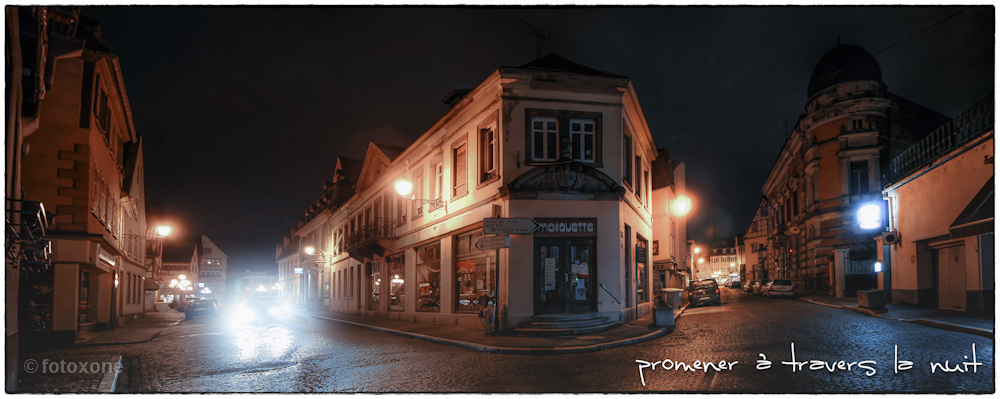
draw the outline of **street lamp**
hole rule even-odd
[[[876,202],[869,202],[861,205],[858,209],[856,215],[856,219],[861,229],[869,230],[882,227],[882,220],[881,213],[882,207]]]
[[[678,196],[672,201],[670,203],[668,207],[668,212],[660,214],[652,214],[652,220],[656,220],[665,216],[671,215],[674,216],[683,217],[687,215],[693,208],[692,200],[687,196],[682,194]]]
[[[444,206],[446,212],[447,210],[447,201],[439,198],[435,199],[423,199],[415,198],[415,195],[411,195],[412,187],[412,183],[406,178],[402,178],[396,181],[395,186],[397,193],[404,198],[406,198],[419,203],[425,203],[435,207]]]

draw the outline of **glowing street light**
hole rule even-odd
[[[161,237],[165,237],[171,234],[173,229],[171,226],[167,225],[160,225],[155,228],[156,235],[155,233],[154,237],[158,238]]]
[[[315,252],[315,248],[312,246],[308,246],[304,249],[307,255],[313,255]]]
[[[412,188],[412,184],[409,180],[404,178],[399,180],[395,183],[396,192],[403,197],[407,197],[411,192]]]
[[[881,206],[876,203],[866,203],[859,207],[856,216],[856,218],[860,228],[865,229],[874,229],[882,226],[881,213]]]
[[[685,195],[680,195],[672,202],[671,206],[670,213],[680,216],[683,216],[690,212],[693,207],[691,199]]]

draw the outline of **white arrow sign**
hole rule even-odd
[[[509,248],[509,235],[502,235],[498,236],[484,237],[478,240],[475,245],[477,249],[482,250],[505,248]]]
[[[539,226],[533,219],[527,218],[484,218],[484,234],[532,234]]]

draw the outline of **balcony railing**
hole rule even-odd
[[[395,223],[394,219],[388,218],[379,218],[367,224],[362,226],[352,234],[347,235],[347,241],[346,246],[348,251],[354,250],[363,245],[379,239],[384,239],[395,238],[394,230],[395,228]]]
[[[50,262],[51,244],[45,237],[50,218],[50,213],[46,212],[43,204],[39,202],[6,198],[6,232],[5,236],[6,260],[9,264],[17,265],[19,259],[21,268],[25,270],[39,272],[47,270]]]
[[[892,169],[893,175],[889,180],[894,182],[914,171],[932,162],[942,155],[966,143],[984,133],[994,128],[994,96],[991,94],[964,111],[955,118],[939,128],[892,160]]]

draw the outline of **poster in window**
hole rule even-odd
[[[474,259],[469,260],[457,262],[457,274],[470,274],[475,272],[476,266],[476,260]]]
[[[544,291],[550,291],[555,289],[555,282],[556,278],[555,271],[556,258],[545,258],[544,267]]]
[[[576,259],[572,267],[572,273],[579,278],[584,278],[584,279],[589,277],[589,270],[587,262],[582,262]]]

